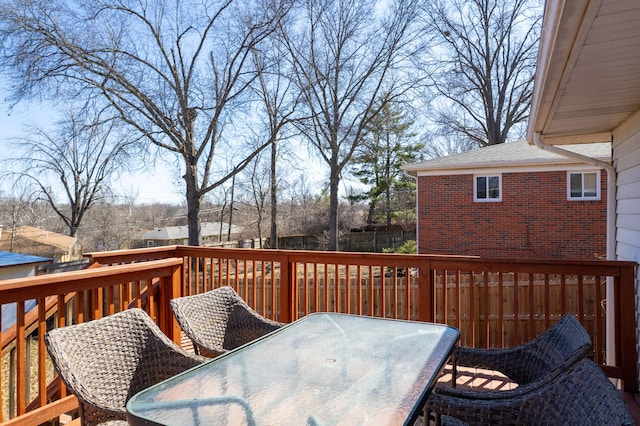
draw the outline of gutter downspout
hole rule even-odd
[[[607,174],[607,201],[606,246],[606,256],[607,260],[616,260],[616,170],[611,164],[583,155],[550,145],[546,144],[542,141],[540,132],[533,133],[533,141],[536,147],[568,158],[574,159],[605,170]],[[607,277],[606,286],[606,361],[606,365],[614,365],[615,355],[615,324],[614,287],[612,277]]]

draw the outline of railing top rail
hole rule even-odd
[[[451,269],[499,272],[546,273],[557,273],[591,275],[619,276],[622,269],[635,268],[637,264],[631,261],[553,259],[532,259],[486,258],[475,256],[453,255],[377,253],[313,251],[304,250],[281,250],[242,248],[205,247],[177,245],[144,249],[125,250],[86,254],[98,263],[117,263],[131,261],[142,261],[164,257],[205,257],[265,261],[284,261],[306,263],[349,264],[395,266],[399,267],[420,266],[427,262],[432,269]]]
[[[97,252],[85,253],[84,257],[92,259],[94,262],[103,263],[116,263],[129,262],[133,260],[151,260],[168,257],[176,257],[176,250],[178,246],[165,246],[149,248],[118,250],[103,252]]]
[[[568,265],[584,265],[635,266],[636,262],[630,261],[604,260],[595,259],[591,260],[573,259],[539,259],[489,258],[477,256],[459,255],[417,254],[382,253],[349,252],[331,251],[291,250],[279,250],[265,249],[186,246],[173,246],[179,255],[188,252],[201,252],[205,253],[211,251],[243,254],[259,253],[263,256],[272,253],[279,256],[285,255],[292,259],[302,259],[307,261],[311,258],[338,257],[347,259],[390,258],[412,260],[418,259],[436,261],[465,261],[482,264],[486,263],[490,264],[497,263]]]
[[[149,278],[169,276],[172,268],[183,263],[183,258],[170,258],[133,264],[111,266],[37,276],[33,277],[13,279],[0,281],[0,304],[4,304],[52,295],[84,290],[126,281],[135,281]]]

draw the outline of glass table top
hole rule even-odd
[[[149,388],[133,396],[127,404],[128,418],[132,424],[197,425],[392,425],[408,424],[415,419],[459,337],[459,330],[446,325],[386,319],[371,317],[330,313],[311,314],[268,335]]]

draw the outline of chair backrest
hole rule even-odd
[[[592,349],[592,341],[585,329],[573,315],[564,315],[561,319],[533,340],[513,349],[518,355],[519,362],[510,364],[503,372],[518,384],[525,384],[531,382],[554,370],[567,368],[586,356]]]
[[[184,332],[194,343],[200,354],[207,356],[215,356],[249,342],[279,328],[282,324],[268,319],[256,312],[229,286],[224,286],[201,294],[171,299],[170,306],[176,319]]]
[[[479,399],[435,393],[430,396],[427,402],[427,411],[453,417],[469,424],[559,425],[567,426],[598,425],[633,425],[634,421],[620,393],[606,376],[601,367],[586,357],[564,370],[556,370],[538,381],[529,385],[526,392],[518,392],[504,391],[511,396],[504,398]],[[450,424],[443,420],[442,424]]]
[[[129,309],[104,318],[83,323],[50,330],[45,336],[45,343],[54,365],[60,376],[71,392],[77,396],[82,403],[105,413],[104,418],[99,415],[91,420],[83,419],[83,424],[97,422],[105,418],[125,419],[127,400],[139,391],[149,386],[199,364],[202,360],[186,353],[162,333],[150,317],[142,309]]]

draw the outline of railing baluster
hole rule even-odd
[[[533,339],[536,335],[534,317],[535,313],[534,284],[534,274],[529,272],[528,288],[529,302],[528,300],[529,308],[529,331],[528,340]]]
[[[484,302],[484,319],[485,323],[483,328],[483,332],[485,341],[485,347],[487,348],[491,347],[490,336],[490,318],[489,314],[490,310],[489,284],[489,272],[485,271],[483,274],[483,284],[484,290],[483,294],[484,299],[483,304]]]
[[[456,327],[460,329],[462,328],[462,306],[461,283],[461,271],[457,270],[455,276],[456,297],[457,301],[457,322]],[[445,269],[445,283],[447,278],[447,272]]]
[[[405,320],[411,320],[411,271],[409,267],[404,268],[405,274],[404,273],[405,293]]]
[[[551,304],[550,295],[550,281],[549,274],[544,274],[544,327],[545,329],[549,328],[551,324],[550,319],[550,308]]]
[[[334,312],[342,312],[341,307],[341,297],[340,299],[341,291],[341,280],[340,265],[337,263],[333,264],[334,288]]]
[[[345,308],[346,306],[345,312],[349,314],[351,311],[351,266],[348,262],[345,266]]]
[[[363,314],[363,297],[362,290],[363,292],[362,283],[362,271],[361,266],[359,263],[356,267],[356,277],[357,299],[357,312],[358,316]]]
[[[601,287],[602,283],[606,283],[606,277],[596,276],[595,279],[595,321],[594,327],[595,329],[593,343],[594,348],[604,346],[603,342],[604,338],[604,331],[602,325],[602,321],[603,319],[601,310],[603,300]],[[595,358],[596,362],[601,363],[603,362],[604,354],[595,352]]]
[[[584,289],[583,285],[584,285],[583,275],[578,275],[578,301],[579,303],[578,308],[578,312],[579,318],[581,322],[584,322],[585,317],[584,300]]]
[[[393,266],[395,267],[391,268],[392,273],[393,295],[393,308],[392,312],[393,316],[394,319],[398,319],[398,305],[399,301],[398,294],[398,270],[397,266]]]
[[[308,268],[309,264],[305,262],[304,264],[303,262],[303,281],[302,279],[303,286],[304,308],[304,313],[307,314],[310,312],[309,291],[308,272]]]
[[[368,269],[369,275],[369,315],[374,317],[375,313],[375,290],[374,281],[375,283],[374,274],[374,266],[370,264]]]
[[[513,299],[513,313],[514,317],[512,339],[511,346],[514,346],[518,345],[519,339],[518,330],[519,332],[519,283],[520,273],[514,273],[513,284],[513,290],[514,294]]]
[[[320,292],[319,287],[320,287],[319,283],[318,264],[314,264],[313,267],[313,275],[314,297],[314,311],[319,313],[320,309]]]
[[[480,314],[477,313],[475,295],[475,275],[473,271],[468,272],[469,280],[468,278],[469,286],[469,304],[470,308],[469,319],[470,324],[471,338],[472,346],[477,347],[478,343],[477,334],[477,320],[476,316]]]
[[[498,330],[499,336],[498,340],[499,344],[499,347],[504,347],[505,342],[504,337],[505,333],[504,322],[504,302],[503,304],[504,296],[504,277],[502,272],[498,272],[498,297],[499,301],[498,306]]]
[[[25,301],[18,301],[16,309],[16,372],[17,376],[16,387],[16,401],[17,415],[24,414],[26,403],[26,384],[28,372],[26,366],[26,362],[27,358],[26,353],[25,317]]]
[[[47,384],[46,377],[46,350],[44,340],[44,336],[46,332],[46,298],[39,298],[37,302],[38,304],[38,394],[39,406],[42,407],[47,404],[47,395],[46,388]]]

